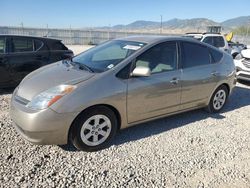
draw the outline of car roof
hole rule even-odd
[[[186,33],[185,36],[224,36],[220,33],[213,33],[209,32],[201,33],[196,32],[192,32],[190,33]]]
[[[45,40],[62,41],[59,39],[45,37],[39,37],[27,35],[20,35],[14,34],[16,35],[6,34],[0,34],[0,37],[22,37],[36,39]]]
[[[191,38],[184,37],[180,36],[176,37],[178,36],[161,36],[153,35],[147,36],[149,35],[143,36],[144,35],[140,36],[133,36],[122,38],[116,39],[114,40],[119,40],[132,41],[145,43],[149,44],[153,44],[158,42],[169,41],[167,40],[171,41],[176,40],[184,41],[188,41],[193,42],[200,43],[200,42]]]

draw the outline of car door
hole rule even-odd
[[[0,37],[0,86],[4,86],[8,85],[11,80],[10,74],[9,73],[9,69],[6,57],[7,49],[6,41],[6,37]]]
[[[134,67],[141,66],[150,68],[151,72],[151,75],[147,77],[131,77],[128,79],[127,100],[127,113],[128,123],[132,123],[138,121],[166,114],[175,111],[179,110],[181,89],[180,85],[178,81],[180,78],[181,73],[177,66],[178,64],[178,50],[176,42],[164,42],[153,47],[148,50],[138,57],[136,59],[134,63]]]
[[[192,108],[199,106],[204,106],[207,100],[215,86],[218,80],[218,74],[216,65],[211,63],[211,57],[209,51],[207,47],[201,44],[194,43],[188,42],[181,42],[181,65],[182,69],[181,82],[182,88],[181,101],[182,105],[181,109],[185,109]]]
[[[46,63],[43,62],[48,60],[47,59],[43,59],[42,53],[41,55],[40,52],[36,50],[36,43],[33,38],[27,37],[11,37],[9,42],[10,44],[10,52],[8,55],[8,63],[10,67],[10,74],[12,78],[13,82],[17,83],[21,81],[26,75],[40,67]]]

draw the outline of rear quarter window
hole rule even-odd
[[[34,46],[36,51],[40,49],[41,47],[42,49],[43,43],[43,42],[39,40],[34,40]]]
[[[51,48],[51,50],[68,50],[68,48],[63,45],[60,41],[59,41],[52,43]]]
[[[216,63],[220,62],[223,56],[223,53],[219,51],[213,49],[209,49],[211,55],[211,59],[212,63]]]

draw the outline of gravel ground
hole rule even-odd
[[[198,110],[139,125],[122,131],[118,134],[112,146],[102,151],[89,153],[76,151],[71,147],[47,146],[41,146],[33,145],[22,139],[13,128],[8,114],[11,92],[5,91],[0,94],[0,187],[115,187],[228,187],[250,187],[250,85],[238,84],[235,90],[221,114],[211,115],[202,110]]]

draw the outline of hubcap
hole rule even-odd
[[[80,133],[82,141],[87,145],[90,146],[95,146],[99,145],[105,141],[109,136],[111,131],[111,122],[109,118],[107,116],[103,115],[94,115],[85,121],[81,129],[81,133]]]
[[[222,108],[225,103],[226,99],[226,92],[223,90],[219,90],[215,95],[213,101],[213,105],[214,109],[219,110]]]

